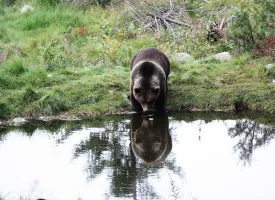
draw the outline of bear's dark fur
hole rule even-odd
[[[165,54],[158,50],[154,48],[145,48],[136,53],[131,61],[130,66],[131,71],[130,80],[130,99],[132,106],[133,111],[138,112],[146,112],[155,108],[156,112],[164,112],[166,107],[167,93],[168,90],[167,83],[168,76],[170,72],[170,62],[168,58]]]

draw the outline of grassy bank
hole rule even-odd
[[[60,4],[55,6],[44,5],[36,1],[26,1],[35,8],[32,12],[20,13],[20,8],[24,5],[22,0],[13,5],[0,8],[0,54],[3,58],[0,62],[0,118],[23,116],[55,115],[64,112],[82,116],[124,112],[131,109],[126,98],[129,92],[129,63],[133,54],[141,48],[150,47],[159,48],[171,58],[171,54],[188,48],[189,54],[194,55],[195,59],[182,63],[172,62],[172,72],[169,78],[168,110],[225,110],[246,109],[268,112],[275,112],[275,86],[272,82],[275,72],[267,71],[265,66],[272,61],[268,58],[253,59],[250,53],[244,53],[227,62],[221,62],[211,58],[212,54],[229,49],[221,42],[210,44],[199,36],[191,41],[183,41],[183,45],[175,43],[168,37],[166,32],[155,34],[146,32],[140,26],[133,23],[124,5],[108,7],[105,9],[99,6],[90,7],[85,9]]]

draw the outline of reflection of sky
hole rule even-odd
[[[87,160],[88,159],[83,155],[72,161],[74,145],[79,144],[81,140],[88,138],[90,131],[97,131],[92,129],[76,132],[61,145],[57,146],[55,142],[57,138],[52,135],[45,132],[36,132],[31,138],[14,132],[10,133],[4,144],[1,144],[0,159],[0,194],[4,195],[8,194],[5,199],[19,199],[19,196],[26,198],[30,196],[34,199],[38,197],[43,197],[49,199],[66,200],[73,199],[77,200],[80,197],[84,196],[88,199],[101,199],[109,185],[106,171],[103,172],[97,179],[92,182],[86,183],[86,175],[84,170]]]
[[[177,142],[173,142],[173,150],[177,155],[177,161],[179,165],[183,166],[185,174],[186,186],[187,191],[200,200],[221,200],[219,199],[227,200],[260,199],[271,200],[275,199],[275,163],[273,160],[275,153],[275,141],[271,141],[266,147],[257,149],[254,152],[251,166],[245,166],[239,161],[237,152],[236,154],[232,147],[236,144],[238,138],[232,139],[228,136],[226,127],[222,121],[215,121],[201,126],[201,131],[198,135],[198,130],[199,120],[191,123],[179,122],[170,123],[171,127],[176,127],[172,132],[172,136],[176,136]],[[202,140],[197,140],[200,134]],[[227,121],[227,125],[234,122]]]
[[[253,153],[251,166],[245,166],[239,160],[238,153],[234,152],[233,147],[237,143],[239,138],[229,138],[226,127],[234,126],[235,122],[231,120],[225,121],[213,121],[207,124],[196,121],[188,123],[170,120],[171,135],[173,140],[173,145],[171,153],[167,160],[173,155],[176,159],[175,165],[183,168],[185,177],[181,177],[165,167],[154,174],[150,174],[148,178],[149,184],[162,199],[172,199],[171,182],[174,181],[176,187],[180,192],[181,199],[188,200],[196,199],[201,200],[241,200],[245,199],[254,200],[262,199],[269,200],[275,200],[275,163],[273,158],[275,154],[275,145],[274,141],[262,148],[256,149]],[[6,136],[6,140],[0,142],[0,195],[6,196],[5,200],[17,199],[21,196],[33,199],[37,197],[42,197],[53,200],[77,200],[80,196],[83,200],[98,199],[116,199],[112,197],[108,198],[111,178],[110,168],[106,167],[101,174],[94,179],[88,180],[88,175],[86,171],[88,165],[86,153],[73,160],[75,146],[81,142],[89,139],[90,132],[102,131],[104,129],[90,128],[83,128],[82,130],[76,131],[60,144],[55,143],[62,136],[50,134],[45,131],[36,131],[31,138],[19,132],[11,132]],[[121,134],[120,145],[129,146],[129,137],[126,132]],[[142,190],[142,183],[137,183],[137,191]],[[137,199],[142,199],[141,194],[137,192]],[[104,157],[110,156],[105,151]],[[143,167],[139,163],[138,167]]]

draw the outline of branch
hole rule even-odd
[[[192,26],[184,23],[182,22],[177,21],[166,17],[160,17],[160,16],[148,13],[145,15],[150,16],[151,16],[151,17],[160,19],[164,21],[164,20],[168,22],[175,23],[175,24],[187,27],[192,28]]]

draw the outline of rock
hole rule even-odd
[[[268,64],[264,67],[268,70],[271,69],[273,66],[273,64]]]
[[[24,5],[21,9],[21,13],[25,13],[29,11],[33,11],[34,9],[32,6],[28,5]]]
[[[184,74],[183,77],[183,79],[188,79],[189,77],[189,75],[188,74]]]
[[[192,57],[192,56],[187,53],[175,53],[170,56],[174,59],[172,60],[175,60],[177,62],[182,62],[186,61],[193,58]]]
[[[215,53],[214,58],[220,61],[225,61],[233,59],[232,58],[231,54],[228,52],[224,52],[220,53],[216,54]]]
[[[19,126],[27,122],[28,121],[24,118],[15,118],[12,120],[13,124],[13,125],[18,126]]]

